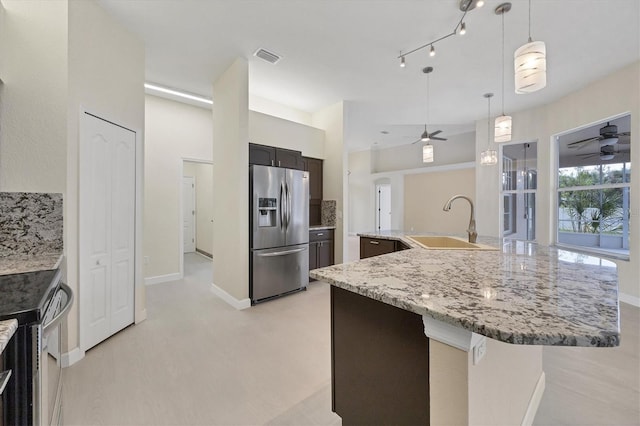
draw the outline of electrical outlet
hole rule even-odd
[[[486,355],[487,347],[487,343],[486,338],[483,338],[473,349],[473,364],[475,365],[479,363],[482,358]]]

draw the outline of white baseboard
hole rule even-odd
[[[619,296],[619,300],[622,302],[638,307],[640,307],[640,297],[637,297],[629,295],[624,293],[620,293]]]
[[[144,279],[145,283],[145,285],[151,285],[163,283],[173,281],[179,280],[183,278],[182,274],[178,273],[174,273],[170,274],[162,275],[158,276],[148,277]]]
[[[544,371],[542,371],[535,388],[530,400],[525,414],[522,421],[522,426],[531,426],[533,423],[536,414],[542,399],[544,393],[546,380]]]
[[[227,292],[213,283],[211,284],[213,293],[215,294],[227,303],[233,307],[238,310],[242,310],[251,307],[251,302],[249,298],[239,300],[232,296]]]
[[[74,364],[84,358],[85,354],[78,346],[71,351],[66,353],[62,353],[61,358],[61,366],[64,368],[68,367]]]
[[[147,311],[145,307],[138,315],[135,315],[134,323],[137,324],[147,319]]]

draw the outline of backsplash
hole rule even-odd
[[[63,201],[62,194],[53,193],[0,192],[0,257],[22,254],[27,255],[62,253],[63,247]]]
[[[321,224],[324,226],[336,226],[336,213],[337,205],[336,200],[321,200]]]

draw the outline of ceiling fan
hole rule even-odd
[[[593,137],[570,143],[567,146],[571,148],[581,149],[590,144],[598,141],[601,147],[616,145],[617,143],[626,144],[630,143],[630,132],[626,132],[618,133],[618,127],[607,122],[607,125],[603,126],[599,131],[600,135]]]
[[[427,124],[425,124],[424,128],[424,132],[421,134],[419,139],[415,140],[412,144],[419,142],[427,142],[431,140],[435,140],[446,141],[446,138],[436,137],[436,135],[440,134],[443,130],[437,130],[433,132],[429,133],[427,129]],[[433,67],[423,67],[423,73],[427,74],[427,122],[428,124],[429,118],[429,74],[433,71]]]
[[[576,155],[585,159],[594,157],[599,156],[600,160],[605,161],[613,160],[615,158],[616,154],[628,152],[624,151],[616,150],[616,147],[613,145],[602,145],[599,152],[582,154]]]

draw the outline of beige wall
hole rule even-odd
[[[213,144],[213,157],[225,160],[213,163],[213,193],[216,201],[213,207],[213,284],[244,305],[248,302],[249,290],[249,269],[248,177],[248,142],[249,138],[248,127],[248,65],[246,59],[238,58],[213,84]]]
[[[308,112],[295,109],[272,101],[267,99],[249,94],[249,107],[250,111],[254,111],[260,113],[308,126],[312,126],[312,114]]]
[[[67,1],[34,1],[2,0],[5,10],[3,25],[0,29],[0,78],[5,82],[0,87],[0,191],[56,192],[64,193],[66,189],[67,159],[67,131],[68,51],[67,38],[68,32]]]
[[[371,150],[372,163],[371,170],[374,173],[423,168],[427,169],[440,166],[474,161],[475,132],[447,136],[448,141],[432,141],[431,143],[434,147],[434,161],[431,163],[422,163],[422,149],[423,143],[408,144],[385,149],[379,149]]]
[[[457,200],[453,202],[452,209],[448,212],[443,211],[442,207],[449,198],[456,194],[466,195],[475,201],[475,168],[466,169],[405,175],[404,180],[404,226],[407,231],[414,231],[435,232],[449,234],[464,234],[468,226],[470,214],[470,205],[464,200]]]
[[[195,178],[196,198],[196,249],[211,254],[213,245],[213,225],[212,221],[213,215],[213,168],[212,164],[196,162],[184,161],[183,176],[191,176]]]
[[[434,340],[430,339],[430,407],[431,425],[518,425],[522,424],[542,372],[542,346],[512,345],[487,338],[487,352],[477,365],[473,365],[473,351],[466,352]]]
[[[303,156],[324,159],[324,149],[325,131],[302,124],[254,111],[249,111],[249,141],[253,143],[301,151]]]
[[[176,274],[179,275],[182,255],[180,212],[183,158],[212,161],[213,157],[211,140],[213,135],[211,112],[207,109],[148,95],[145,98],[146,117],[145,126],[145,179],[144,256],[149,257],[149,262],[145,267],[145,277],[150,278]]]
[[[375,220],[374,207],[375,203],[374,194],[374,189],[371,177],[371,150],[351,152],[348,157],[348,176],[349,194],[348,198],[349,208],[349,222],[348,233],[354,233],[372,231],[375,226]]]
[[[555,230],[554,226],[556,214],[555,201],[556,172],[555,167],[556,145],[553,139],[555,134],[600,121],[606,118],[626,113],[631,113],[631,133],[633,142],[640,134],[640,61],[617,71],[571,94],[540,108],[513,113],[513,142],[538,141],[538,155],[537,236],[538,243],[551,244],[555,242]],[[485,235],[499,235],[499,175],[497,166],[483,167],[478,166],[476,170],[476,196],[478,200],[478,233]],[[619,274],[619,287],[623,299],[640,305],[640,282],[637,278],[640,273],[640,226],[632,226],[640,220],[640,197],[631,196],[630,261],[617,261]],[[486,147],[486,120],[477,122],[476,159]],[[640,174],[633,174],[631,178],[631,193],[640,188]],[[632,164],[640,164],[640,149],[631,149],[631,160]]]
[[[336,200],[336,206],[335,255],[335,264],[343,263],[343,254],[347,252],[347,240],[346,236],[347,230],[345,226],[348,222],[348,212],[344,209],[347,204],[347,192],[348,192],[346,175],[347,171],[347,154],[344,148],[344,128],[345,106],[343,102],[339,102],[313,114],[313,126],[324,130],[325,134],[323,182],[324,199]]]

